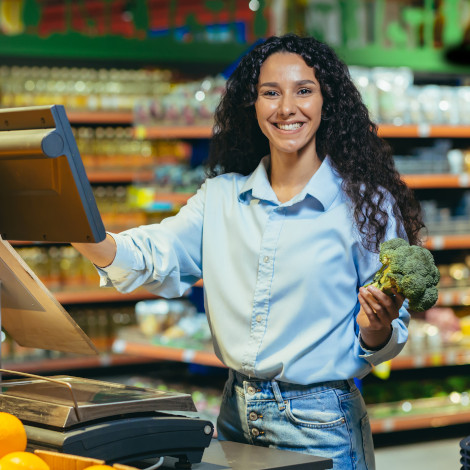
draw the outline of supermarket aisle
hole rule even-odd
[[[460,449],[459,445],[460,439],[449,439],[419,443],[415,443],[408,445],[395,446],[380,448],[376,449],[376,470],[458,470],[460,467]]]

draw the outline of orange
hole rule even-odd
[[[50,470],[49,466],[46,462],[36,455],[32,453],[28,452],[19,451],[17,452],[12,452],[4,456],[0,460],[0,470]]]
[[[23,451],[26,449],[27,439],[25,429],[21,421],[14,415],[4,412],[0,412],[0,458],[9,453],[17,451]]]

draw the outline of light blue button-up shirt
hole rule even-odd
[[[368,252],[360,243],[347,198],[341,188],[341,178],[335,173],[327,157],[303,190],[288,202],[280,204],[268,180],[266,168],[269,157],[265,157],[255,171],[249,176],[231,173],[208,179],[176,216],[165,219],[162,223],[134,228],[113,236],[117,244],[116,257],[110,266],[100,271],[102,285],[112,285],[122,292],[129,292],[142,285],[157,295],[170,298],[180,296],[199,279],[203,278],[206,312],[213,336],[215,353],[225,365],[249,376],[305,384],[364,376],[370,371],[371,366],[392,358],[398,354],[406,342],[409,314],[405,308],[400,309],[400,317],[392,322],[393,332],[389,341],[380,351],[367,351],[361,345],[356,317],[359,311],[358,287],[371,280],[380,265],[377,253]],[[386,239],[398,236],[394,219],[391,214]]]

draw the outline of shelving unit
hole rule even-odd
[[[46,372],[53,370],[68,370],[88,368],[104,368],[110,365],[134,365],[162,361],[178,362],[220,368],[224,367],[212,352],[204,350],[184,349],[153,345],[121,338],[115,341],[112,354],[105,354],[97,358],[67,358],[28,361],[20,364],[14,363],[15,370]],[[371,423],[373,434],[379,434],[404,430],[446,426],[470,422],[470,411],[457,411],[449,409],[444,415],[440,412],[427,413],[405,416],[394,416],[387,418],[372,418]],[[129,294],[121,294],[112,289],[92,288],[84,289],[72,288],[62,290],[54,294],[62,305],[97,304],[129,302],[155,298],[155,296],[142,289]],[[391,370],[398,373],[406,370],[465,365],[470,364],[470,352],[463,349],[455,349],[433,352],[425,352],[411,356],[400,355],[391,362]],[[379,125],[379,135],[386,139],[431,138],[470,138],[470,126],[403,126]],[[181,127],[165,127],[135,127],[133,134],[136,139],[209,139],[212,134],[211,126]],[[116,183],[129,184],[135,181],[151,182],[154,176],[151,168],[137,170],[89,168],[87,172],[91,184]],[[470,187],[470,175],[442,174],[430,175],[406,175],[404,178],[408,185],[415,189],[449,189]],[[99,125],[110,124],[131,126],[133,117],[131,112],[78,112],[72,111],[67,114],[74,125],[94,124]],[[425,245],[432,250],[461,250],[470,249],[470,233],[441,236],[430,236]],[[438,302],[439,306],[470,305],[470,286],[466,288],[442,289]],[[191,194],[161,193],[160,198],[164,201],[184,206]],[[203,286],[201,281],[197,286]]]
[[[419,403],[423,406],[427,403],[446,405],[448,409],[443,416],[442,411],[430,412],[422,412],[418,415],[412,414],[401,416],[393,416],[386,418],[371,418],[371,427],[374,434],[416,429],[443,427],[468,422],[470,418],[470,407],[466,408],[462,407],[458,408],[455,404],[447,403],[445,399],[422,399]],[[121,353],[139,356],[149,359],[188,363],[214,367],[225,368],[212,351],[205,350],[183,349],[150,344],[142,341],[120,339],[115,342],[113,349],[116,353]],[[448,350],[409,355],[399,356],[392,361],[391,366],[392,370],[406,370],[418,368],[437,367],[470,364],[470,351],[463,349],[459,350]],[[377,407],[374,405],[369,405],[372,414]],[[397,403],[396,408],[400,409],[403,403]]]
[[[212,351],[190,349],[186,349],[150,344],[152,343],[144,339],[140,340],[119,338],[113,346],[113,350],[117,353],[122,353],[161,360],[166,360],[180,362],[188,362],[203,365],[208,365],[216,367],[224,367]],[[403,354],[395,358],[391,362],[391,370],[407,370],[421,368],[463,365],[470,364],[470,350],[463,348],[459,349],[453,348],[440,350],[423,352],[411,355]]]

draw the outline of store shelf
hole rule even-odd
[[[224,367],[212,351],[202,351],[190,349],[185,349],[156,345],[143,341],[122,338],[115,341],[113,348],[115,352],[162,360],[209,365],[220,367]],[[394,358],[391,362],[391,370],[400,370],[433,367],[461,365],[470,364],[470,350],[460,349],[458,350],[447,350],[424,352],[411,355],[400,355]]]
[[[112,349],[116,352],[163,360],[209,365],[220,367],[224,367],[214,353],[209,351],[202,351],[190,349],[185,349],[156,345],[142,341],[118,339]],[[391,361],[391,366],[392,370],[400,370],[433,367],[470,364],[470,350],[461,349],[457,350],[449,350],[435,351],[418,353],[411,356],[405,355],[399,355]]]
[[[470,405],[463,400],[459,402],[458,395],[455,403],[448,397],[425,398],[399,402],[375,404],[367,406],[370,418],[372,432],[375,434],[411,430],[442,427],[466,423],[470,423]],[[378,415],[385,415],[385,417],[378,417]]]
[[[67,116],[71,124],[114,124],[131,125],[133,122],[133,111],[123,111],[111,110],[107,111],[103,110],[89,111],[76,111],[72,110],[67,112]]]
[[[52,371],[66,371],[114,366],[136,365],[154,362],[154,358],[120,354],[101,354],[98,356],[76,357],[50,358],[37,360],[36,359],[25,359],[21,361],[9,361],[7,357],[2,364],[5,369],[12,370],[19,372],[42,373],[46,373]]]
[[[89,289],[75,290],[63,290],[59,292],[54,292],[53,294],[60,304],[66,304],[97,303],[136,301],[156,298],[156,295],[149,292],[143,289],[139,289],[133,292],[125,294],[119,292],[113,288],[87,288]]]
[[[370,422],[373,435],[375,434],[411,430],[442,427],[470,422],[470,410],[465,412],[457,412],[452,414],[448,414],[440,412],[426,414],[426,415],[399,417],[380,419],[371,419]]]
[[[380,124],[378,128],[378,134],[384,138],[422,138],[426,137],[433,138],[470,138],[470,126],[466,125],[408,125],[398,126],[391,124]],[[185,139],[204,139],[212,137],[212,125],[171,126],[145,126],[139,125],[134,128],[134,136],[138,138],[161,139],[169,138],[170,139],[178,138]],[[132,124],[133,122],[133,115],[132,111],[71,111],[67,113],[70,121],[74,124]]]
[[[378,135],[384,138],[470,138],[470,125],[431,125],[427,124],[398,126],[391,124],[380,124],[378,130]]]
[[[400,354],[391,361],[391,370],[400,370],[448,366],[465,365],[470,364],[470,348],[450,348],[433,351],[422,351],[411,354]]]
[[[85,287],[80,289],[69,289],[65,288],[61,291],[53,292],[53,294],[59,303],[64,304],[96,303],[136,301],[142,300],[153,299],[157,298],[157,296],[142,288],[140,288],[130,293],[122,294],[112,287],[108,288]],[[194,284],[194,287],[203,287],[203,282],[201,280]]]
[[[158,126],[152,127],[136,126],[134,130],[134,137],[141,139],[209,139],[212,135],[212,130],[211,126]]]
[[[143,357],[150,359],[172,361],[218,367],[225,367],[215,355],[213,352],[190,349],[184,349],[155,345],[139,342],[128,341],[124,339],[119,339],[114,342],[113,348],[114,352]]]
[[[145,170],[127,169],[111,169],[107,170],[99,169],[93,169],[87,168],[86,171],[90,183],[132,183],[137,181],[140,182],[152,182],[155,178],[155,171],[152,169]]]
[[[466,173],[460,174],[429,174],[403,175],[403,179],[411,188],[418,189],[452,188],[466,188],[470,187],[470,175]]]
[[[468,234],[442,235],[443,236],[431,236],[425,241],[424,246],[429,249],[432,250],[470,249],[470,233]]]
[[[389,124],[379,124],[378,133],[382,138],[402,138],[443,137],[452,138],[450,137],[470,138],[470,126],[439,126],[419,125],[397,126]],[[150,127],[138,126],[134,130],[134,135],[139,138],[155,139],[174,138],[209,138],[213,135],[211,126],[154,126]]]
[[[173,204],[177,206],[186,204],[189,198],[194,195],[191,193],[176,193],[156,192],[154,196],[155,202],[168,203]]]

